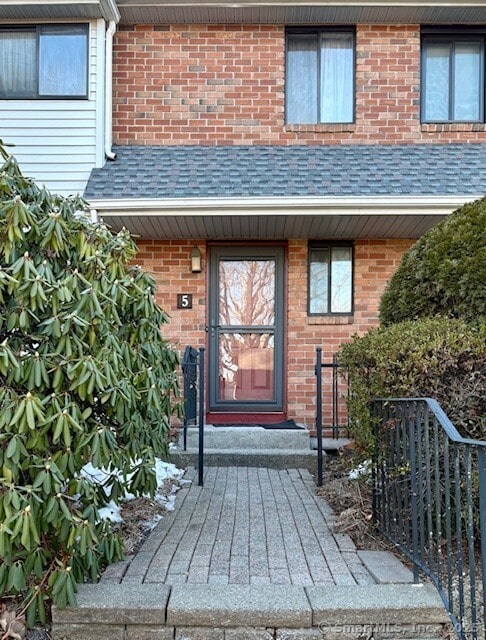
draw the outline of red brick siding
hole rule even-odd
[[[419,101],[420,63],[420,34],[418,25],[358,25],[356,35],[356,123],[351,125],[286,126],[284,120],[285,31],[283,26],[261,25],[138,25],[124,28],[116,34],[114,56],[114,140],[121,144],[277,144],[288,145],[293,144],[461,142],[486,140],[486,126],[481,124],[420,125]]]
[[[312,426],[315,416],[315,379],[313,373],[316,346],[322,347],[324,360],[329,361],[342,343],[350,340],[354,333],[363,333],[377,322],[377,312],[380,296],[387,281],[397,267],[404,252],[412,243],[408,240],[364,240],[355,242],[355,266],[354,277],[355,311],[352,321],[307,316],[307,240],[290,240],[288,247],[287,274],[287,315],[286,350],[288,378],[287,389],[287,412],[289,416]],[[157,284],[157,301],[170,316],[170,323],[163,328],[163,334],[182,351],[187,344],[198,347],[206,345],[206,248],[204,242],[180,240],[168,241],[143,241],[139,242],[140,251],[136,261],[155,276]],[[190,252],[196,244],[203,254],[203,273],[193,275],[190,271]],[[177,310],[176,293],[191,293],[193,297],[193,310]]]
[[[307,240],[293,240],[289,242],[288,275],[288,323],[287,342],[288,364],[288,405],[290,417],[305,416],[308,425],[312,426],[315,415],[315,379],[313,373],[316,347],[321,347],[323,351],[323,361],[330,362],[340,345],[350,340],[355,333],[363,334],[370,328],[378,324],[377,316],[380,297],[388,280],[397,268],[403,254],[413,243],[409,240],[376,240],[356,240],[354,256],[354,315],[350,323],[343,319],[307,316]],[[325,424],[331,424],[327,414]]]
[[[204,275],[190,272],[190,254],[194,246],[198,245],[205,265],[205,244],[200,242],[187,240],[169,240],[165,241],[151,240],[142,240],[138,241],[139,250],[135,262],[154,276],[157,286],[156,300],[169,316],[170,320],[169,324],[162,327],[163,336],[172,341],[182,352],[187,344],[197,348],[205,346],[206,294],[206,284]],[[193,295],[193,309],[177,309],[177,296],[180,293]]]
[[[123,31],[118,34],[114,55],[114,130],[117,141],[124,143],[139,142],[151,144],[187,144],[204,142],[210,144],[216,141],[241,142],[247,137],[254,141],[278,139],[275,123],[282,119],[281,108],[283,101],[283,33],[280,28],[268,26],[222,26],[174,25],[166,31],[149,26],[136,26],[133,31]]]

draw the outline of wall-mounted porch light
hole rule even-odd
[[[198,247],[194,247],[194,248],[191,253],[191,271],[194,273],[200,273],[202,269],[201,268],[201,253]]]

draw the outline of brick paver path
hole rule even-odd
[[[178,584],[185,583],[199,584],[284,585],[349,585],[375,583],[359,557],[349,536],[332,532],[334,515],[327,503],[315,494],[315,485],[309,471],[295,469],[283,470],[243,467],[211,467],[206,469],[204,487],[198,487],[194,469],[185,474],[193,482],[184,486],[177,495],[175,511],[164,517],[129,564],[109,566],[105,580],[113,580],[117,571],[119,580],[152,583]]]

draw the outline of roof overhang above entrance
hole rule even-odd
[[[195,238],[219,240],[269,240],[299,238],[314,239],[393,238],[418,238],[444,217],[463,204],[477,198],[470,196],[428,197],[385,197],[381,196],[329,198],[321,197],[277,198],[219,198],[144,200],[91,200],[90,207],[115,231],[125,227],[140,238],[155,239]]]

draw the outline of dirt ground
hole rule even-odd
[[[326,456],[324,464],[323,481],[323,487],[316,487],[316,493],[324,498],[332,508],[337,516],[335,531],[339,533],[346,533],[352,538],[358,549],[374,550],[389,549],[391,545],[372,527],[372,515],[371,476],[365,472],[355,479],[350,478],[350,471],[355,468],[354,458],[352,452],[346,450],[335,455]],[[367,469],[365,464],[362,469]]]

